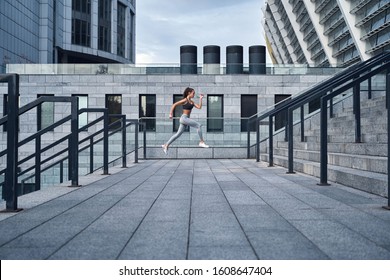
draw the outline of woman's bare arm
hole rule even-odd
[[[198,109],[201,109],[202,107],[202,100],[204,96],[203,94],[200,94],[199,104],[195,104],[194,102],[194,106]]]
[[[187,99],[185,98],[181,99],[183,100],[178,101],[172,105],[170,110],[169,117],[172,118],[173,118],[173,115],[174,109],[177,107],[175,106],[182,105],[186,102],[187,102]]]

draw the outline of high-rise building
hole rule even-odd
[[[14,63],[135,63],[135,20],[136,0],[9,0],[0,0],[0,73],[5,72],[6,64]]]
[[[264,25],[269,52],[275,64],[307,64],[311,66],[347,66],[359,61],[363,61],[379,53],[390,49],[390,0],[267,0],[264,10],[265,20]]]

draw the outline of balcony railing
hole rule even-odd
[[[21,75],[25,74],[29,75],[180,75],[180,64],[139,64],[135,65],[125,64],[8,64],[6,71],[8,73],[15,73]],[[334,74],[340,71],[340,68],[336,65],[326,68],[321,68],[306,64],[285,64],[281,65],[273,64],[266,64],[266,75],[278,75],[282,74],[297,75],[305,74],[312,75]],[[197,64],[197,74],[208,74],[203,64]],[[226,64],[220,64],[218,74],[221,75],[226,75]],[[249,64],[243,64],[243,74],[249,74]]]

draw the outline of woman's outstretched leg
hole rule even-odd
[[[179,138],[184,131],[185,129],[185,125],[181,123],[176,134],[172,135],[172,137],[164,144],[162,146],[164,152],[166,155],[170,144],[176,140],[178,138]]]
[[[201,147],[208,148],[209,146],[205,144],[202,133],[202,125],[199,123],[189,118],[186,118],[183,120],[185,124],[189,126],[197,129],[197,131],[200,141],[199,146]]]

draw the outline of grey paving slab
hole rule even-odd
[[[159,222],[147,223],[148,222],[142,224],[134,235],[129,241],[128,243],[120,253],[119,259],[186,259],[187,254],[188,224],[183,225],[179,225],[174,222]]]
[[[238,159],[194,159],[190,160],[146,160],[123,169],[113,168],[110,175],[93,174],[84,179],[80,189],[61,186],[37,192],[20,197],[24,211],[0,216],[0,259],[7,259],[315,259],[390,259],[390,212],[381,208],[388,202],[385,198],[333,183],[329,186],[318,186],[316,178],[300,174],[286,174],[286,168],[268,167],[265,163]]]
[[[254,260],[258,259],[258,258],[253,250],[250,246],[234,246],[228,245],[230,246],[224,246],[216,247],[218,246],[198,247],[194,247],[190,246],[188,249],[188,259],[193,260],[205,260],[203,259],[212,260]]]
[[[234,205],[233,210],[240,224],[245,232],[250,231],[261,231],[265,229],[286,230],[292,229],[290,223],[285,219],[276,211],[267,205]]]
[[[351,209],[342,211],[334,209],[328,209],[321,211],[334,220],[354,231],[357,232],[368,239],[381,246],[390,246],[390,225],[379,218],[375,217],[363,212],[358,211],[352,208]]]
[[[265,202],[258,196],[254,195],[253,191],[247,189],[245,190],[230,190],[224,191],[226,198],[232,206],[233,205],[265,205]]]
[[[390,252],[384,248],[365,238],[360,234],[334,221],[328,220],[311,220],[307,221],[294,221],[293,224],[298,230],[315,244],[319,249],[325,253],[332,259],[347,259],[351,260],[358,259],[390,259]]]
[[[285,259],[305,260],[316,259],[328,259],[329,257],[320,249],[307,238],[304,236],[297,230],[292,229],[288,230],[264,229],[264,230],[252,232],[248,232],[249,239],[253,245],[260,259],[276,260]]]

